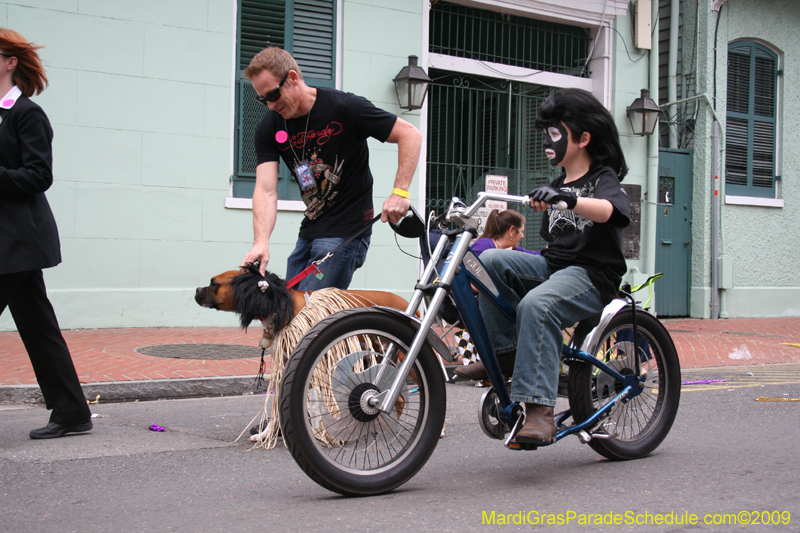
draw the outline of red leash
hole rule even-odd
[[[323,273],[318,267],[324,262],[331,257],[344,246],[360,235],[381,218],[381,215],[377,215],[359,231],[338,246],[332,251],[328,253],[325,257],[312,263],[297,275],[287,282],[287,290],[298,284],[301,280],[313,273],[314,273],[318,279],[322,279]]]
[[[287,284],[287,288],[291,288],[298,284],[300,281],[315,271],[318,272],[317,276],[319,277],[322,273],[317,266],[317,262],[311,264],[302,271],[297,275],[290,280]],[[324,259],[320,261],[320,263],[325,260]]]

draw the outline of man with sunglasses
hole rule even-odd
[[[279,158],[285,162],[300,187],[306,208],[295,249],[288,259],[286,278],[291,279],[316,261],[321,260],[373,220],[373,179],[369,166],[368,137],[398,145],[398,161],[393,190],[382,206],[382,222],[398,222],[407,214],[410,204],[408,191],[419,160],[422,137],[417,128],[393,114],[380,109],[364,98],[333,89],[309,87],[303,80],[302,72],[290,54],[281,48],[270,47],[257,54],[244,72],[255,90],[257,100],[271,109],[257,126],[254,140],[257,158],[256,184],[253,195],[254,245],[244,258],[243,264],[257,261],[263,275],[270,258],[269,240],[276,221]],[[342,247],[321,266],[322,274],[303,277],[296,289],[305,291],[329,287],[348,288],[355,270],[364,264],[372,230],[367,227],[362,234]]]

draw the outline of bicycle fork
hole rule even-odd
[[[433,296],[427,311],[422,318],[419,329],[406,354],[390,387],[369,400],[369,404],[387,414],[393,409],[402,388],[422,347],[426,341],[427,332],[431,329],[436,318],[436,312],[443,303],[449,288],[457,272],[459,263],[466,253],[471,239],[471,234],[466,230],[456,241],[453,252],[449,255]],[[440,257],[446,244],[447,239],[441,238],[430,262],[423,275],[422,280],[427,283],[432,277],[435,270],[434,258]],[[419,284],[407,309],[407,313],[414,313],[419,306],[423,295],[423,289]],[[392,359],[398,347],[390,345],[389,355]]]

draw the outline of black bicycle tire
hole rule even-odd
[[[659,390],[654,411],[658,410],[657,419],[647,435],[633,442],[624,442],[614,438],[604,439],[593,439],[588,443],[594,451],[611,460],[629,460],[643,457],[651,453],[663,442],[670,430],[678,410],[680,399],[680,362],[673,341],[665,327],[654,316],[644,312],[637,312],[637,323],[640,334],[644,336],[652,347],[658,371]],[[593,400],[592,379],[594,366],[583,363],[570,364],[569,377],[570,392],[569,396],[570,406],[575,423],[579,423],[590,417],[596,410]],[[632,312],[628,309],[615,316],[600,335],[601,343],[616,331],[632,327]],[[623,403],[613,409],[626,408]]]
[[[401,340],[406,346],[410,345],[416,333],[415,329],[398,317],[378,311],[367,313],[356,313],[341,312],[325,319],[315,326],[298,344],[288,362],[284,371],[279,400],[281,427],[284,442],[300,468],[316,483],[333,492],[347,496],[362,496],[386,493],[409,481],[424,465],[430,457],[438,443],[445,418],[446,394],[443,374],[433,351],[427,343],[423,345],[414,367],[418,372],[418,379],[423,380],[427,401],[427,410],[419,438],[403,460],[386,471],[375,475],[355,475],[341,470],[322,456],[317,447],[306,423],[304,400],[309,376],[322,354],[317,352],[327,349],[331,341],[348,332],[364,329],[381,330]]]

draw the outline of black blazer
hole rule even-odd
[[[0,109],[0,209],[0,274],[37,270],[57,265],[61,260],[60,247],[56,223],[44,193],[52,184],[52,144],[53,132],[47,116],[39,106],[24,96],[20,96],[12,109]]]

